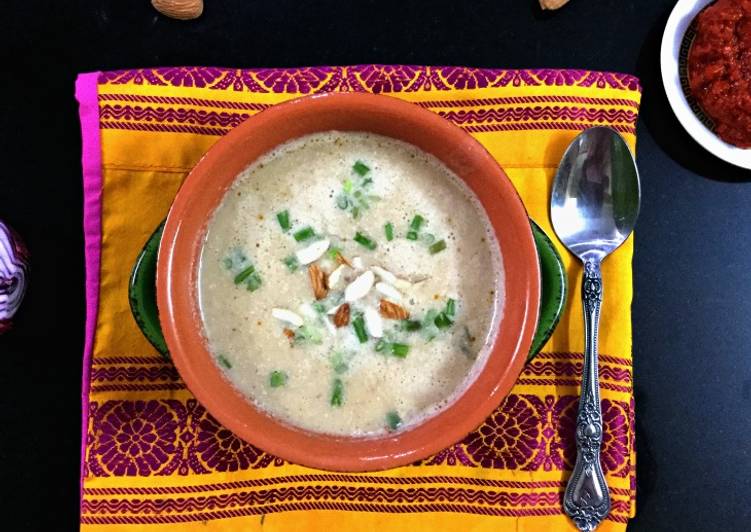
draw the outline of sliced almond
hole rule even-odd
[[[371,269],[381,280],[393,285],[397,282],[397,277],[392,273],[378,266],[372,266]]]
[[[384,317],[389,319],[400,320],[409,319],[409,312],[403,307],[393,302],[386,299],[381,299],[380,304],[380,314]]]
[[[366,329],[370,336],[377,338],[381,338],[383,335],[383,320],[377,311],[371,307],[367,307],[363,313],[364,320]]]
[[[338,328],[343,327],[349,324],[350,318],[350,305],[346,303],[339,306],[333,318],[334,325]]]
[[[349,303],[357,300],[365,296],[373,286],[374,282],[374,275],[372,271],[367,271],[357,277],[357,278],[345,288],[345,302]]]
[[[309,319],[313,319],[317,318],[317,314],[314,308],[308,303],[302,303],[298,308],[301,315]]]
[[[388,298],[397,301],[401,301],[402,297],[400,292],[390,284],[383,282],[379,282],[375,284],[375,289],[383,295]]]
[[[296,254],[296,258],[301,265],[307,265],[319,259],[326,251],[330,245],[330,240],[326,239],[322,239],[315,242],[304,248],[297,251]]]
[[[303,318],[294,312],[287,309],[279,308],[272,308],[272,316],[275,318],[290,324],[296,327],[302,326],[304,322]]]
[[[363,270],[364,268],[364,263],[361,257],[354,257],[352,260],[352,267],[358,270]]]
[[[340,264],[328,277],[328,287],[331,289],[337,289],[339,286],[345,272],[349,267],[345,264]]]
[[[347,266],[352,267],[352,263],[340,252],[337,252],[335,259],[338,264]]]
[[[318,300],[325,298],[328,293],[327,279],[325,272],[320,269],[316,264],[309,265],[308,271],[315,298]]]
[[[407,291],[411,289],[413,285],[413,284],[408,281],[401,279],[397,278],[395,282],[393,284],[397,289],[403,291]]]

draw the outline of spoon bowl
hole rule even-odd
[[[640,188],[638,172],[632,153],[622,137],[612,129],[605,127],[596,127],[587,130],[578,136],[570,145],[563,156],[554,184],[551,203],[551,217],[556,233],[564,245],[575,255],[583,261],[594,259],[600,261],[621,245],[632,231],[639,213],[640,197]]]

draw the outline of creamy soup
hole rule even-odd
[[[279,146],[240,174],[211,218],[200,262],[199,293],[205,336],[218,365],[237,389],[267,413],[291,425],[328,434],[362,436],[401,430],[424,420],[449,404],[472,380],[486,358],[488,346],[503,310],[502,270],[498,246],[484,212],[470,190],[441,161],[404,142],[372,134],[334,131],[306,136]]]

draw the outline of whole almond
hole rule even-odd
[[[544,9],[554,10],[559,8],[566,4],[570,0],[539,0],[541,8]]]
[[[328,293],[327,281],[326,274],[317,265],[313,264],[308,269],[309,277],[312,285],[315,298],[318,300],[325,298]]]
[[[337,328],[342,327],[349,325],[350,315],[350,308],[349,304],[345,303],[338,307],[333,319],[334,324]]]
[[[203,0],[151,0],[153,7],[158,11],[168,17],[180,20],[188,20],[198,18],[203,13]]]
[[[409,312],[403,307],[397,304],[386,299],[380,299],[380,314],[384,317],[389,319],[400,320],[409,319]]]

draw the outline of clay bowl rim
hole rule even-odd
[[[248,119],[219,140],[189,173],[176,197],[167,218],[159,250],[157,270],[157,298],[160,320],[172,359],[189,390],[216,419],[242,439],[270,453],[296,464],[334,471],[375,471],[413,463],[456,443],[481,424],[507,396],[523,368],[537,324],[540,301],[540,274],[537,254],[527,212],[507,175],[482,145],[459,127],[423,108],[388,96],[357,93],[329,93],[299,98],[272,107]],[[469,185],[481,202],[493,226],[501,248],[505,273],[505,304],[500,326],[484,365],[473,382],[452,404],[419,425],[378,437],[356,438],[319,434],[292,427],[267,415],[234,389],[214,362],[204,339],[196,292],[197,264],[208,220],[239,172],[258,157],[283,142],[312,132],[334,130],[368,131],[405,140],[438,157]]]

